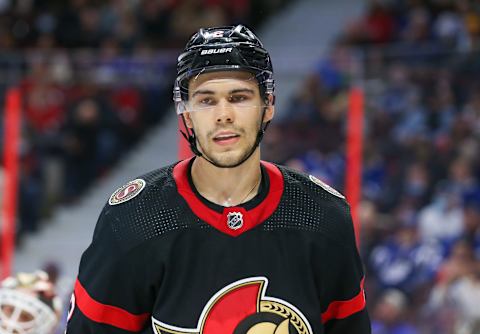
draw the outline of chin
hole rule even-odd
[[[248,152],[244,152],[244,151],[239,152],[236,150],[226,152],[213,154],[206,154],[207,157],[219,165],[226,167],[234,166],[235,165],[243,159]]]

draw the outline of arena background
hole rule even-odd
[[[476,0],[379,0],[375,1],[269,0],[112,0],[108,1],[0,0],[0,79],[1,113],[0,142],[2,147],[0,173],[2,215],[1,274],[42,268],[57,275],[61,295],[68,300],[82,251],[88,246],[99,211],[113,190],[140,174],[179,159],[178,121],[171,99],[175,60],[187,38],[201,26],[243,23],[255,29],[272,56],[276,82],[276,116],[262,144],[262,158],[294,167],[316,176],[346,194],[354,209],[359,246],[367,271],[367,299],[375,333],[480,333],[480,191],[480,2]]]

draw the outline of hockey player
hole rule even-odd
[[[316,178],[261,160],[259,144],[266,128],[274,114],[274,84],[271,58],[258,38],[247,28],[239,26],[202,29],[192,37],[178,60],[174,97],[176,109],[186,124],[185,136],[196,156],[136,178],[114,192],[100,215],[91,244],[83,254],[72,300],[67,334],[110,333],[241,334],[363,334],[370,333],[370,324],[365,305],[362,265],[356,248],[349,208],[343,196]]]
[[[59,323],[61,310],[61,300],[56,294],[54,285],[45,272],[41,271],[31,273],[19,273],[15,276],[7,278],[0,283],[0,334],[53,334]]]

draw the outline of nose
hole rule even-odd
[[[224,99],[223,99],[218,103],[217,108],[217,117],[216,122],[219,123],[233,123],[234,121],[234,112],[233,108],[229,102]]]

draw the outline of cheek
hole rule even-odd
[[[193,115],[195,116],[190,116],[190,124],[189,124],[197,134],[199,134],[204,130],[206,125],[205,118],[206,117],[198,117],[198,115]]]
[[[255,133],[259,130],[261,123],[261,119],[260,121],[261,115],[256,114],[255,112],[255,116],[251,115],[248,115],[251,117],[245,117],[242,124],[244,124],[244,129],[249,132]]]
[[[207,120],[205,116],[203,117],[196,117],[192,118],[192,124],[193,128],[192,128],[195,132],[196,137],[200,140],[204,140],[208,135],[208,133],[214,129],[214,128],[211,121]]]

